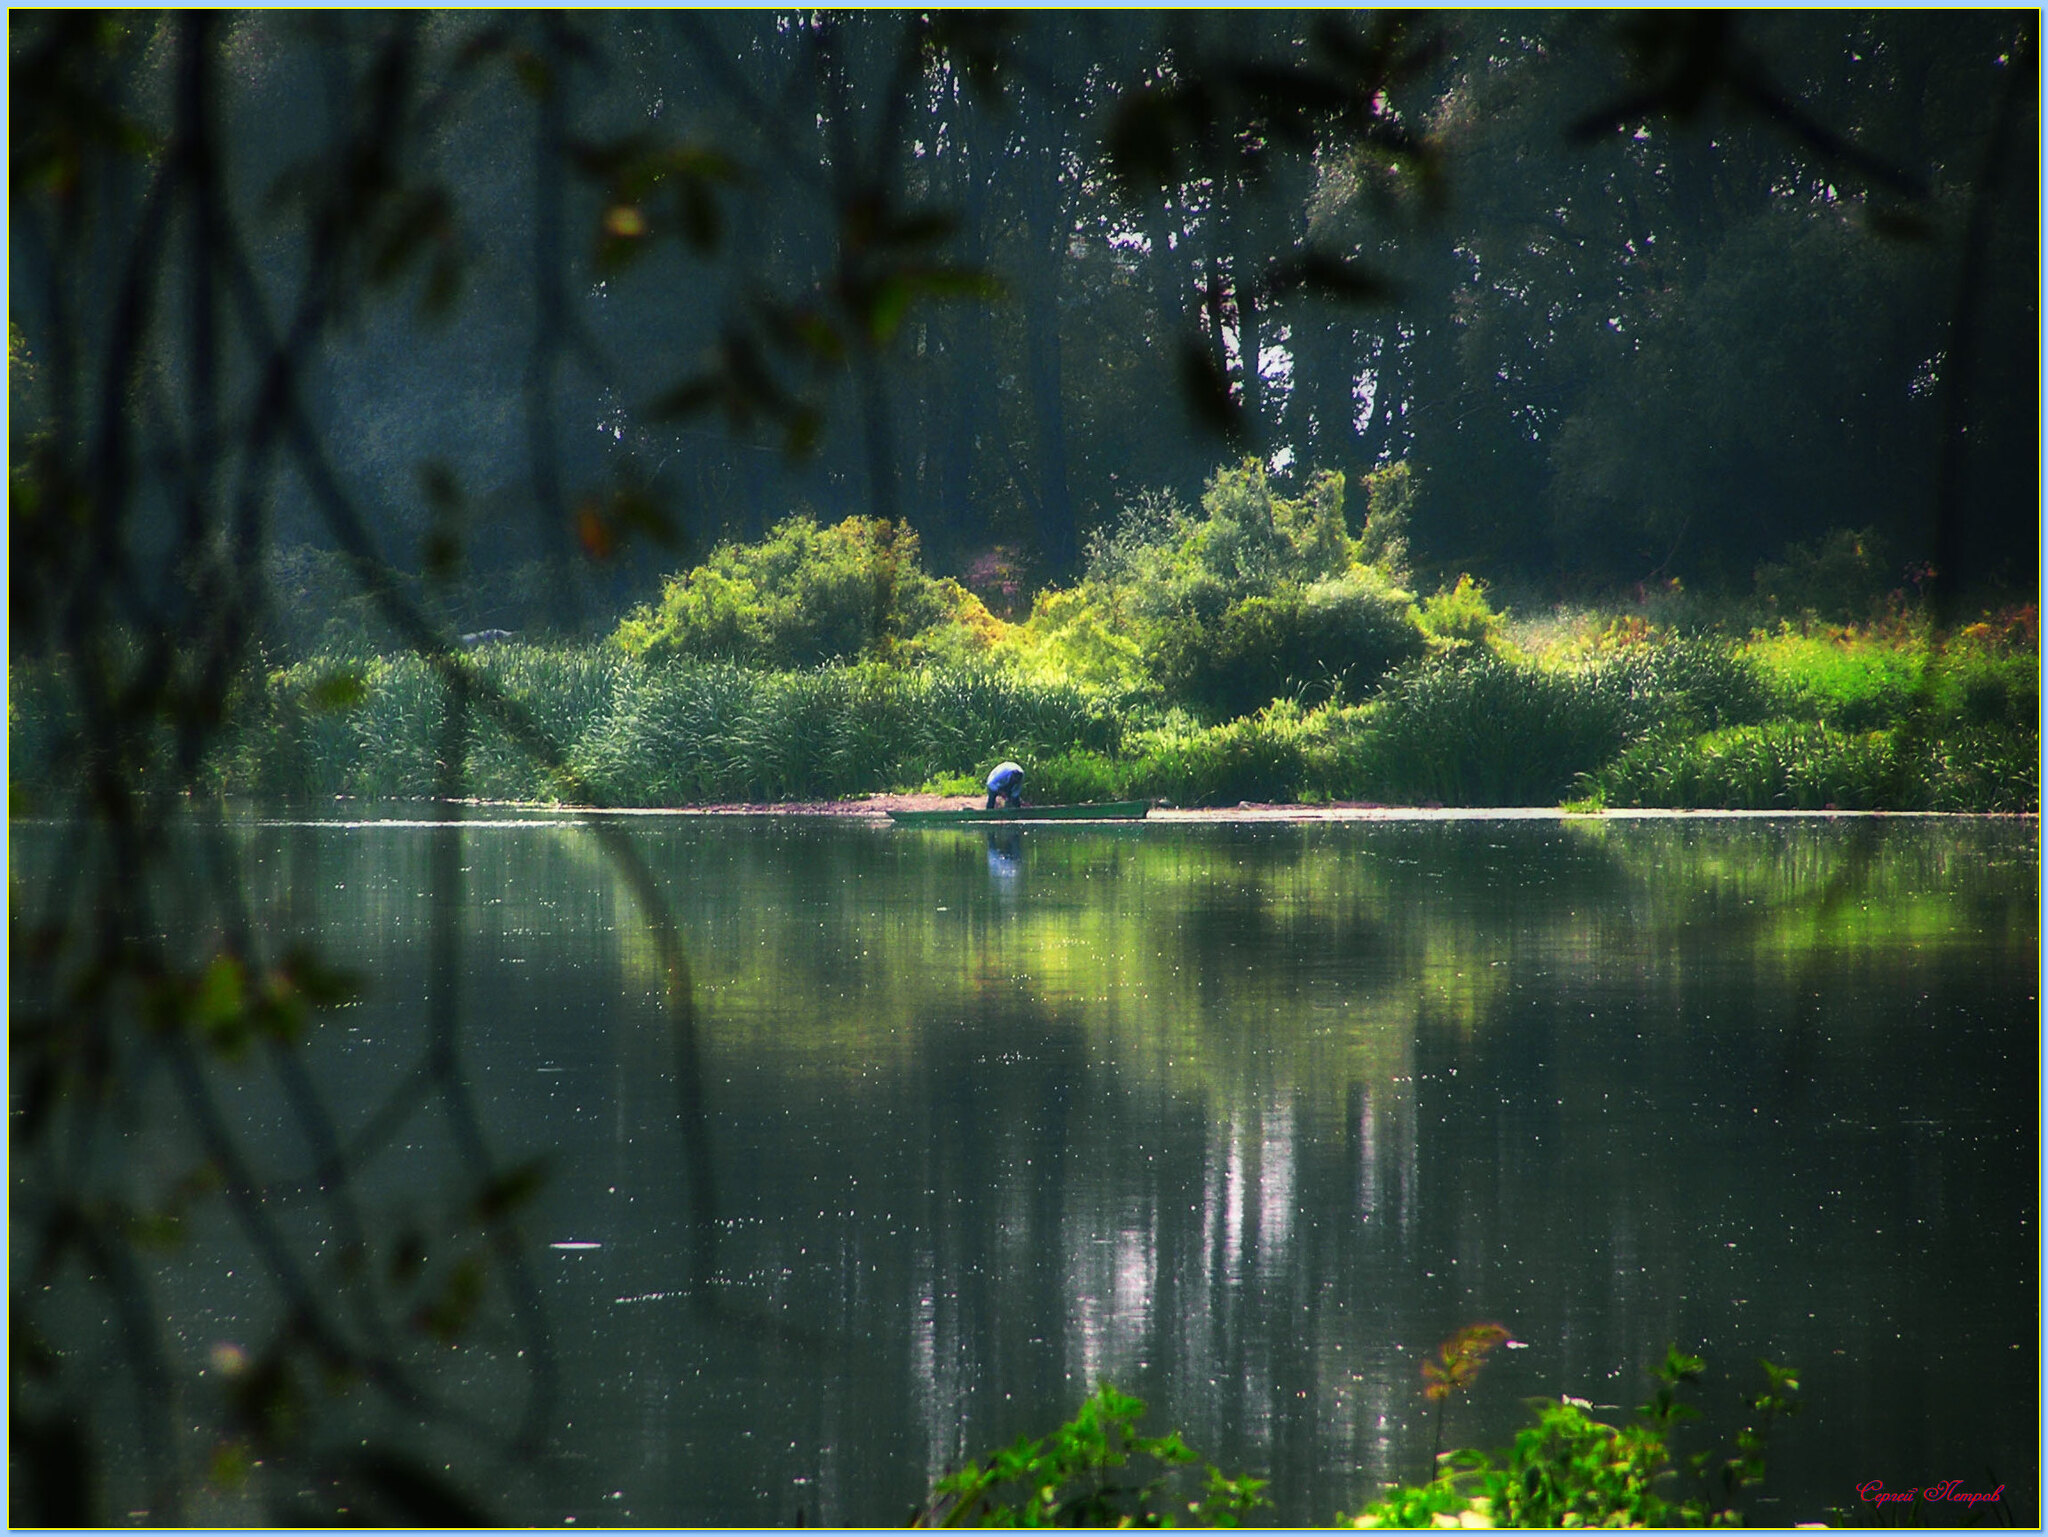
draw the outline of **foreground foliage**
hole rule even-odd
[[[1267,1482],[1247,1476],[1231,1478],[1205,1462],[1199,1497],[1173,1493],[1176,1473],[1200,1461],[1175,1431],[1157,1438],[1138,1435],[1135,1428],[1145,1404],[1104,1382],[1071,1420],[1038,1441],[1027,1438],[979,1463],[973,1461],[939,1481],[911,1524],[922,1527],[1170,1527],[1183,1524],[1232,1528],[1268,1502],[1261,1493]]]
[[[1680,1470],[1671,1443],[1678,1425],[1697,1415],[1678,1395],[1705,1373],[1705,1362],[1672,1348],[1652,1373],[1658,1387],[1629,1423],[1619,1427],[1591,1418],[1587,1401],[1571,1398],[1530,1400],[1533,1420],[1507,1449],[1491,1454],[1470,1448],[1432,1456],[1440,1470],[1426,1485],[1392,1488],[1352,1516],[1338,1515],[1337,1524],[1359,1528],[1528,1527],[1692,1527],[1741,1525],[1737,1500],[1762,1482],[1772,1424],[1799,1409],[1797,1371],[1761,1361],[1767,1386],[1746,1400],[1747,1419],[1726,1451],[1703,1451],[1685,1459],[1688,1493],[1674,1493]],[[1265,1481],[1249,1476],[1230,1477],[1204,1462],[1200,1497],[1172,1491],[1174,1474],[1201,1461],[1176,1432],[1152,1439],[1135,1433],[1144,1403],[1104,1383],[1071,1420],[1043,1439],[1027,1439],[941,1478],[912,1520],[919,1527],[1235,1527],[1268,1502]],[[1425,1399],[1436,1406],[1438,1436],[1446,1403],[1471,1387],[1490,1351],[1508,1337],[1500,1325],[1482,1324],[1459,1331],[1424,1365]]]
[[[1570,1398],[1530,1400],[1535,1421],[1517,1434],[1511,1448],[1491,1454],[1466,1448],[1439,1459],[1442,1470],[1429,1484],[1392,1490],[1349,1519],[1349,1525],[1366,1528],[1489,1527],[1688,1527],[1741,1525],[1735,1501],[1765,1477],[1764,1455],[1773,1422],[1798,1410],[1796,1371],[1763,1361],[1766,1389],[1745,1401],[1750,1416],[1727,1452],[1703,1451],[1685,1460],[1693,1492],[1674,1499],[1668,1487],[1679,1475],[1670,1441],[1677,1426],[1697,1413],[1679,1400],[1679,1389],[1700,1380],[1706,1364],[1673,1348],[1653,1373],[1658,1388],[1629,1424],[1618,1427],[1591,1418],[1587,1401]]]

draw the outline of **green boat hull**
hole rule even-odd
[[[1145,800],[1107,803],[1036,806],[1012,808],[917,811],[897,810],[889,813],[898,824],[933,825],[1062,820],[1133,820],[1145,817],[1150,803]]]

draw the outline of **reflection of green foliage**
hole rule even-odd
[[[718,1053],[775,1050],[772,1000],[796,990],[848,1000],[811,1028],[790,1070],[817,1075],[855,1095],[884,1095],[933,1048],[933,1030],[994,1000],[1079,1021],[1127,1079],[1222,1105],[1241,1104],[1249,1083],[1298,1105],[1310,1124],[1336,1125],[1350,1084],[1386,1085],[1407,1071],[1419,1027],[1469,1034],[1493,1027],[1523,981],[1516,956],[1597,957],[1603,912],[1626,911],[1646,953],[1710,942],[1723,965],[1754,971],[1761,994],[1817,959],[1909,957],[1920,968],[1950,956],[2031,958],[2034,878],[2009,829],[1990,824],[1915,825],[1865,843],[1836,826],[1756,822],[1706,835],[1693,823],[1578,820],[1509,837],[1525,881],[1478,911],[1449,890],[1484,848],[1437,824],[1390,824],[1333,839],[1311,827],[1278,831],[1256,843],[1142,827],[1118,834],[1071,830],[1023,838],[1026,888],[1054,898],[993,910],[980,840],[949,831],[899,835],[939,841],[947,856],[920,868],[905,910],[949,913],[905,931],[888,912],[857,906],[833,914],[829,930],[780,923],[748,928],[744,941],[706,953],[705,980],[736,1006],[708,1027]],[[800,866],[751,851],[731,875],[765,912],[803,912],[816,888],[874,889],[862,839],[825,839],[809,847]],[[1335,955],[1371,963],[1340,990],[1316,982]],[[1248,1039],[1244,1021],[1279,1016],[1291,1027]],[[849,971],[843,956],[876,956]]]
[[[1677,1395],[1681,1387],[1699,1380],[1706,1363],[1672,1348],[1653,1373],[1659,1387],[1628,1425],[1618,1427],[1592,1419],[1583,1400],[1532,1400],[1535,1422],[1517,1434],[1510,1450],[1492,1455],[1471,1449],[1448,1454],[1443,1471],[1427,1485],[1391,1490],[1348,1522],[1365,1528],[1426,1528],[1434,1526],[1561,1527],[1688,1527],[1740,1525],[1734,1500],[1763,1480],[1769,1431],[1776,1418],[1796,1412],[1796,1372],[1761,1361],[1768,1382],[1763,1392],[1746,1401],[1751,1415],[1728,1454],[1700,1453],[1687,1461],[1700,1483],[1699,1495],[1674,1502],[1663,1489],[1676,1475],[1671,1440],[1678,1423],[1697,1416]]]
[[[1138,1435],[1135,1428],[1146,1406],[1105,1382],[1073,1418],[1042,1439],[1025,1439],[940,1480],[912,1525],[927,1527],[1173,1527],[1181,1524],[1167,1489],[1174,1473],[1200,1460],[1175,1431],[1159,1438]],[[1191,1526],[1234,1527],[1268,1501],[1261,1494],[1265,1481],[1247,1476],[1231,1478],[1204,1463],[1205,1479],[1199,1499],[1182,1501]],[[1134,1482],[1133,1459],[1156,1469],[1142,1482]]]

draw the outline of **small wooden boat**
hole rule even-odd
[[[953,810],[893,810],[889,813],[894,822],[918,825],[935,825],[973,823],[1002,823],[1043,820],[1132,820],[1144,818],[1151,804],[1147,800],[1117,802],[994,808],[973,807]]]

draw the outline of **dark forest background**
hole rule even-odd
[[[1875,531],[1894,567],[1945,567],[1948,589],[2031,589],[2037,562],[2037,162],[2029,14],[1975,11],[1589,14],[1081,13],[828,15],[757,12],[492,16],[265,13],[216,19],[194,66],[169,19],[16,18],[14,191],[59,189],[51,217],[15,217],[10,238],[15,420],[89,438],[126,399],[112,455],[192,463],[191,402],[245,399],[265,355],[236,321],[257,303],[287,332],[301,405],[379,551],[401,571],[456,570],[456,624],[596,633],[717,537],[755,537],[791,511],[908,519],[935,570],[959,573],[998,544],[1038,583],[1072,577],[1088,534],[1143,489],[1194,500],[1217,465],[1254,452],[1284,475],[1408,463],[1416,476],[1410,553],[1423,584],[1470,569],[1520,599],[1604,597],[1648,581],[1746,593],[1756,566],[1836,528]],[[297,462],[283,467],[269,539],[286,557],[284,605],[332,601],[303,554],[338,542]],[[149,255],[162,311],[190,292],[194,256],[233,241],[252,286],[213,317],[152,326],[134,264]],[[169,208],[182,75],[205,70],[205,172],[220,200],[203,220]],[[180,494],[162,479],[136,503],[137,572],[177,545]],[[68,104],[102,113],[53,130]],[[86,162],[110,137],[135,153]]]

